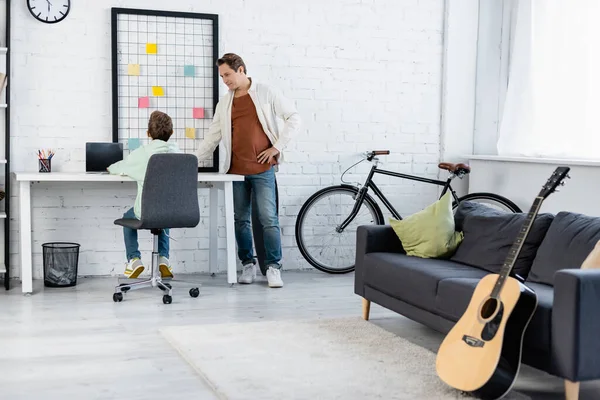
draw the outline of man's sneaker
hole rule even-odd
[[[126,264],[126,268],[124,274],[126,277],[134,279],[138,277],[143,271],[145,267],[140,259],[136,257],[132,259]]]
[[[272,266],[270,266],[267,270],[266,275],[268,283],[268,286],[272,288],[279,288],[283,286],[283,282],[281,278],[281,273],[280,269]]]
[[[238,279],[239,284],[240,283],[247,284],[251,284],[256,278],[257,270],[256,272],[256,267],[255,263],[251,262],[250,263],[244,264],[243,267],[242,273]]]
[[[172,268],[170,264],[170,262],[168,258],[163,256],[159,256],[159,269],[162,278],[173,278]]]

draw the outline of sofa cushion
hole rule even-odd
[[[480,278],[488,273],[480,269],[445,260],[430,258],[422,258],[396,253],[367,253],[364,258],[364,284],[397,299],[431,312],[435,312],[436,295],[438,282],[442,279],[453,277],[463,277]]]
[[[553,299],[553,288],[547,285],[535,283],[526,283],[526,285],[536,292],[538,299],[538,305],[526,330],[524,341],[524,349],[531,347],[544,352],[550,351],[551,327],[551,315]],[[472,295],[480,279],[466,278],[450,278],[439,281],[438,290],[436,296],[436,313],[441,316],[455,322],[459,320],[463,315],[469,304]]]
[[[525,333],[523,345],[525,352],[527,348],[533,348],[544,352],[545,353],[550,352],[551,346],[551,336],[552,328],[551,321],[554,292],[553,287],[543,284],[526,282],[526,285],[536,293],[538,301],[537,307],[527,328]]]
[[[452,211],[452,198],[449,190],[447,193],[438,200],[420,211],[400,220],[389,218],[390,224],[401,241],[407,255],[425,258],[446,258],[453,254],[462,239],[462,232],[455,231],[455,226],[454,217]]]
[[[527,213],[509,213],[481,215],[476,213],[466,215],[462,223],[464,238],[455,253],[450,259],[453,261],[479,267],[493,273],[499,273],[514,242],[526,219]],[[513,272],[525,278],[527,277],[539,246],[543,239],[554,217],[552,214],[546,213],[537,216],[532,226],[514,265]]]
[[[539,248],[527,281],[553,285],[555,272],[561,269],[580,268],[583,262],[593,249],[600,238],[600,218],[564,211],[557,214]]]
[[[441,316],[454,322],[458,321],[464,313],[467,308],[475,289],[481,278],[449,278],[439,281],[438,288],[436,295],[436,313]]]
[[[484,203],[477,202],[473,201],[461,201],[455,211],[454,215],[455,223],[455,231],[463,231],[463,227],[464,219],[469,215],[491,216],[492,215],[505,215],[509,212],[506,211],[495,209]]]

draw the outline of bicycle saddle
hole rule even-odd
[[[462,169],[464,173],[469,173],[471,169],[469,168],[471,167],[466,164],[462,163],[454,163],[442,162],[437,165],[441,169],[447,170],[451,172],[457,172]]]

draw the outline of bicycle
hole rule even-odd
[[[463,201],[484,202],[508,212],[518,213],[523,211],[514,203],[505,197],[492,193],[483,192],[467,194],[459,198],[451,185],[451,181],[457,177],[461,179],[470,172],[470,167],[463,163],[455,163],[439,162],[438,167],[449,172],[448,180],[431,179],[419,176],[396,172],[379,168],[377,155],[390,155],[390,150],[364,152],[364,158],[347,169],[342,175],[341,179],[353,167],[364,161],[374,162],[362,187],[345,183],[324,188],[311,195],[302,206],[297,217],[295,227],[296,242],[301,253],[307,262],[315,268],[326,273],[337,274],[352,272],[354,268],[356,237],[356,227],[369,224],[384,225],[383,214],[378,204],[368,192],[370,188],[396,220],[403,218],[373,181],[374,174],[379,174],[431,184],[443,186],[440,198],[450,189],[453,199],[453,211]],[[340,207],[345,204],[352,210],[337,212],[337,202],[331,202],[332,197],[341,195]],[[324,248],[337,238],[339,242],[329,251]],[[324,260],[326,254],[331,254],[331,261]],[[310,221],[312,210],[315,210],[315,218]],[[342,244],[342,236],[350,231],[350,235],[346,236]],[[316,240],[314,244],[307,241],[311,237]],[[360,215],[365,210],[366,219]]]

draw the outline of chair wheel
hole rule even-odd
[[[126,291],[130,290],[130,287],[122,287],[125,286],[130,285],[127,283],[122,283],[118,285],[120,286],[118,287],[121,287],[121,291],[124,292],[128,292]]]
[[[121,302],[123,299],[123,294],[121,293],[114,293],[113,296],[113,301],[116,302]]]
[[[163,303],[166,304],[171,304],[172,302],[172,297],[169,295],[164,295],[163,298]]]
[[[195,298],[199,296],[199,288],[193,288],[191,289],[190,289],[189,293],[191,297]]]

